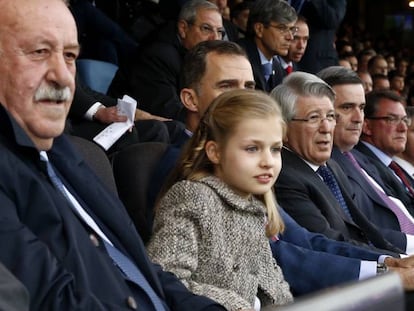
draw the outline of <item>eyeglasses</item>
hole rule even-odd
[[[224,38],[226,33],[224,29],[225,28],[215,28],[207,24],[202,24],[198,25],[194,23],[190,22],[186,22],[189,24],[198,27],[203,35],[210,36],[215,35],[217,34],[219,38],[223,39]]]
[[[405,125],[410,126],[412,122],[412,119],[406,116],[401,117],[394,115],[388,115],[390,116],[369,117],[365,117],[366,119],[373,120],[383,120],[390,125],[396,126],[403,122]]]
[[[294,36],[298,31],[298,27],[294,26],[293,27],[289,27],[283,24],[274,25],[270,24],[268,26],[273,28],[278,29],[281,34],[285,35],[289,32]]]
[[[317,114],[313,114],[311,115],[307,118],[292,118],[291,121],[294,121],[305,122],[308,124],[312,126],[318,126],[320,125],[322,121],[326,120],[330,123],[332,123],[336,122],[336,115],[333,113],[329,113],[325,115],[327,116],[322,117],[324,116]]]

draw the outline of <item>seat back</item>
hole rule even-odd
[[[148,191],[151,179],[155,168],[166,149],[168,144],[157,142],[146,142],[132,145],[116,153],[112,158],[112,166],[119,195],[143,240],[145,243],[149,239],[152,229],[153,206],[148,206]]]
[[[97,145],[91,141],[85,139],[77,136],[68,135],[69,138],[81,154],[86,162],[103,182],[113,193],[117,195],[117,189],[115,181],[113,174],[112,167],[109,159],[105,152]]]
[[[276,307],[267,307],[260,309],[263,311],[306,311],[312,310],[325,311],[346,311],[350,310],[355,311],[405,311],[404,291],[401,280],[398,274],[394,272],[390,272],[382,275],[361,281],[356,281],[337,287],[324,290],[298,299],[293,303],[289,305]]]
[[[107,62],[97,60],[89,59],[78,59],[76,62],[77,67],[77,71],[82,82],[93,90],[101,93],[106,94],[113,79],[118,69],[117,65]]]

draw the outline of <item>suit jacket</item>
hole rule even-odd
[[[400,199],[403,202],[410,214],[414,216],[414,198],[408,193],[403,185],[389,168],[364,144],[360,142],[353,148],[356,150],[365,155],[366,157],[373,166],[375,166],[379,173],[381,179],[384,184],[384,189],[388,195],[390,195]]]
[[[31,140],[13,118],[0,105],[0,207],[1,247],[0,260],[28,289],[31,299],[31,310],[127,310],[133,298],[142,302],[142,292],[133,284],[127,281],[106,253],[99,237],[74,214],[67,201],[48,179],[45,166]],[[151,263],[147,256],[142,242],[121,202],[108,190],[85,163],[64,135],[55,139],[52,149],[48,151],[49,159],[65,184],[100,227],[107,237],[137,265],[157,294],[174,310],[214,309],[223,310],[209,299],[193,295],[172,275],[163,271],[160,267]]]
[[[282,81],[286,74],[280,63],[276,60],[273,61],[273,66],[274,74],[270,76],[269,81],[266,82],[264,75],[263,69],[261,63],[260,56],[255,43],[252,39],[248,38],[243,38],[236,42],[244,48],[248,56],[251,65],[253,70],[254,79],[256,83],[256,88],[264,91],[269,92],[276,86],[282,83]]]
[[[155,115],[161,116],[184,122],[186,110],[181,102],[179,96],[180,88],[180,73],[184,56],[186,52],[185,48],[180,43],[176,29],[176,23],[172,21],[164,26],[151,36],[152,40],[141,43],[135,62],[122,74],[117,74],[114,79],[113,84],[119,84],[118,79],[122,79],[123,75],[125,80],[121,82],[126,87],[121,94],[111,94],[120,97],[124,94],[128,94],[139,101],[139,108]]]
[[[299,64],[300,70],[312,73],[316,73],[326,67],[338,64],[338,56],[334,46],[336,32],[345,15],[347,6],[346,0],[317,0],[315,1],[305,1],[300,14],[306,18],[309,26],[309,41],[304,55]]]
[[[347,241],[362,245],[366,245],[370,243],[379,248],[389,250],[393,252],[403,252],[388,242],[369,220],[362,214],[356,206],[353,200],[355,196],[349,183],[346,177],[338,165],[332,160],[328,160],[328,165],[332,171],[340,187],[346,203],[352,215],[353,221],[350,221],[343,211],[332,193],[316,172],[297,155],[291,151],[284,148],[282,152],[282,169],[275,186],[275,190],[277,198],[282,207],[301,225],[310,231],[322,233],[328,237],[340,241]]]
[[[27,290],[23,285],[4,265],[0,263],[0,310],[15,311],[29,311],[29,294]]]
[[[104,124],[97,121],[88,120],[84,118],[85,113],[97,102],[107,107],[117,106],[117,99],[95,91],[90,88],[81,82],[77,76],[76,81],[76,88],[73,101],[68,115],[68,119],[70,124],[70,132],[72,135],[79,136],[92,141],[94,137],[107,127],[109,124]],[[181,122],[170,121],[166,122],[155,120],[139,120],[131,130],[124,133],[107,152],[109,154],[122,149],[130,145],[142,142],[153,141],[169,143],[170,139],[170,133],[172,138],[175,131],[179,130],[182,126]]]
[[[352,186],[353,191],[356,195],[356,203],[361,212],[374,224],[377,226],[388,240],[399,248],[405,250],[407,242],[406,235],[400,231],[400,227],[398,219],[379,195],[372,186],[360,172],[356,170],[350,160],[343,155],[338,148],[333,147],[332,157],[339,165],[347,176]],[[374,166],[370,168],[369,172],[376,175],[379,181],[380,187],[382,184]],[[364,156],[359,153],[358,158],[360,159]],[[367,164],[363,166],[367,167]]]
[[[327,238],[324,235],[311,232],[302,227],[282,209],[279,210],[285,224],[285,231],[279,237],[279,241],[271,241],[271,246],[273,255],[282,269],[284,275],[290,286],[292,292],[296,297],[305,294],[353,280],[358,280],[360,271],[361,260],[377,261],[381,253],[364,248],[358,247],[348,243],[335,241]]]

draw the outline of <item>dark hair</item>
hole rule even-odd
[[[284,24],[295,22],[297,19],[297,15],[295,9],[289,5],[286,1],[282,0],[256,0],[250,8],[249,17],[247,25],[247,34],[252,37],[256,36],[255,35],[254,25],[257,23],[261,23],[265,26],[269,26],[270,22],[274,22]]]
[[[336,85],[351,84],[364,84],[356,72],[350,69],[339,66],[332,66],[324,69],[317,73],[317,76],[323,80],[327,83],[332,87]]]
[[[185,56],[181,71],[181,88],[190,88],[197,89],[201,80],[205,73],[206,69],[206,62],[207,54],[214,52],[220,55],[235,55],[247,57],[246,52],[237,44],[231,41],[215,40],[210,40],[201,42],[187,52]]]
[[[367,94],[366,95],[366,104],[364,109],[365,117],[365,118],[374,117],[377,111],[378,106],[380,101],[383,99],[387,99],[396,102],[404,103],[404,98],[399,95],[395,92],[390,90],[376,90],[378,91],[373,91]]]

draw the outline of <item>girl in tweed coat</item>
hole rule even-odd
[[[289,288],[279,267],[272,256],[268,239],[283,230],[283,225],[276,208],[272,187],[281,169],[281,150],[285,127],[277,103],[266,94],[252,90],[236,90],[225,92],[214,100],[184,152],[176,171],[170,182],[173,186],[169,189],[160,201],[156,212],[153,236],[148,246],[150,257],[165,269],[177,275],[190,290],[197,294],[206,296],[220,303],[229,310],[260,310],[260,305],[281,305],[290,302],[292,298]]]

